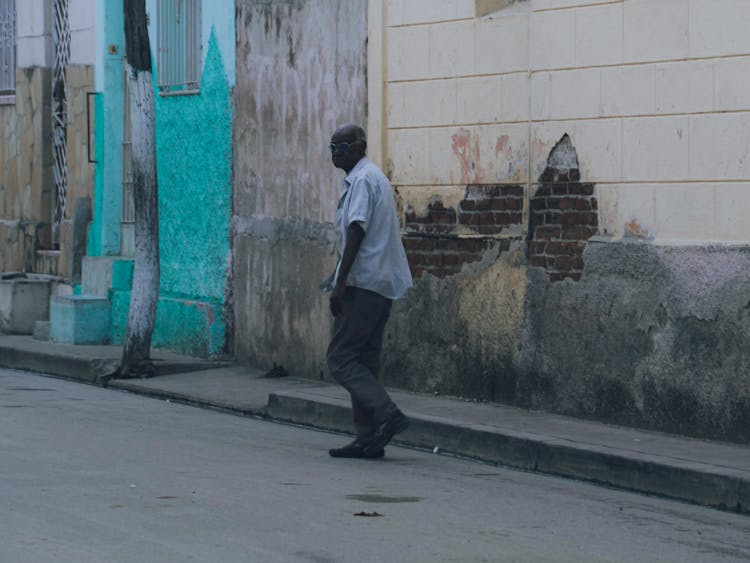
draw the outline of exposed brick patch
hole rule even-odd
[[[413,233],[451,233],[459,226],[466,227],[481,235],[491,235],[498,234],[511,225],[520,225],[523,221],[523,210],[524,190],[522,186],[514,185],[471,185],[467,187],[464,199],[459,204],[458,214],[453,208],[445,207],[440,199],[435,199],[429,204],[425,213],[419,214],[410,206],[406,209],[405,226],[407,231]]]
[[[480,234],[487,235],[498,234],[511,225],[520,225],[523,221],[522,213],[524,192],[523,187],[514,185],[472,185],[467,187],[465,198],[460,202],[458,220],[460,225],[470,228]]]
[[[494,245],[498,245],[501,252],[510,249],[510,239],[500,239],[496,237],[511,225],[520,225],[523,221],[524,190],[522,186],[512,185],[469,185],[466,190],[464,198],[458,205],[458,212],[437,199],[432,200],[424,213],[418,215],[412,207],[406,209],[404,243],[414,279],[428,272],[440,278],[459,273],[463,264],[480,260],[484,252]],[[475,236],[465,236],[466,230],[475,232]]]
[[[507,251],[510,247],[510,239],[470,238],[455,236],[444,236],[424,234],[408,234],[402,238],[412,274],[416,280],[425,273],[429,273],[437,277],[444,277],[457,274],[461,271],[463,264],[480,261],[485,252],[495,245],[499,245],[500,251]]]
[[[589,238],[598,232],[597,202],[594,196],[594,184],[581,182],[576,151],[566,133],[550,154],[547,167],[540,178],[540,186],[530,201],[528,249],[530,266],[545,268],[550,281],[555,282],[568,278],[576,281],[580,279],[584,267],[583,252]]]
[[[428,206],[427,213],[423,215],[417,215],[411,206],[407,207],[405,219],[405,227],[408,232],[423,233],[447,233],[453,231],[457,224],[456,211],[452,208],[445,208],[441,200],[433,200]]]

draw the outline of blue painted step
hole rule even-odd
[[[92,295],[67,295],[63,296],[54,296],[50,303],[50,341],[72,344],[107,344],[109,339],[110,303],[108,298]]]

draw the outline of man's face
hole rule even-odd
[[[330,148],[332,161],[335,167],[342,169],[347,172],[351,171],[357,163],[364,155],[364,146],[362,142],[357,140],[355,132],[347,130],[337,131],[332,135]]]

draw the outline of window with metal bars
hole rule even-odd
[[[162,93],[176,92],[185,93],[198,91],[200,87],[200,78],[202,61],[201,52],[201,0],[158,0],[157,27],[158,58],[157,63],[157,85]]]
[[[0,0],[0,97],[5,96],[12,96],[15,92],[15,73],[16,63],[15,61],[16,23],[15,0]]]

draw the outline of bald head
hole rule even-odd
[[[349,139],[352,141],[360,141],[366,145],[366,134],[363,128],[355,124],[345,124],[340,126],[334,131],[333,136],[340,136],[343,138]]]
[[[332,161],[335,166],[344,170],[348,173],[366,154],[366,134],[363,128],[354,124],[345,124],[338,127],[334,132],[331,138],[331,143]]]

